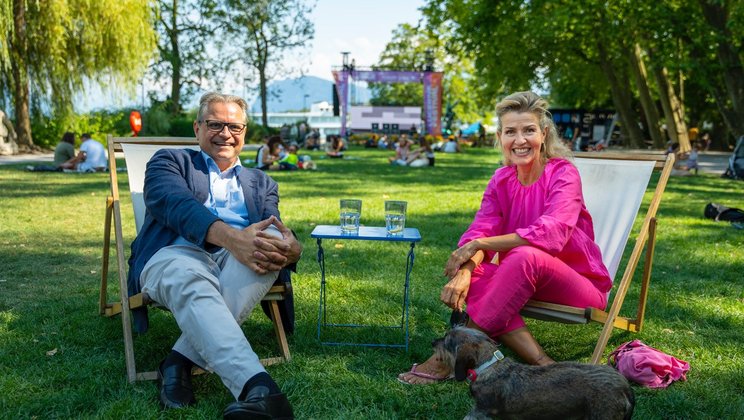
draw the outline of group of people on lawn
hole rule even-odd
[[[257,151],[255,163],[257,168],[263,171],[270,171],[277,170],[290,171],[300,169],[315,169],[315,163],[307,156],[300,157],[297,153],[299,147],[295,144],[285,145],[280,136],[272,136],[267,138],[264,144]]]
[[[418,141],[419,147],[415,150],[411,150],[414,142],[410,140],[406,134],[402,134],[395,146],[395,155],[389,158],[389,162],[394,165],[415,167],[434,166],[435,160],[434,151],[429,141],[422,136]]]
[[[159,368],[159,399],[165,408],[181,408],[195,403],[190,370],[195,365],[217,374],[236,400],[222,411],[225,418],[293,418],[291,401],[263,367],[239,325],[274,283],[280,268],[294,268],[303,251],[300,242],[280,218],[278,184],[264,171],[243,167],[239,159],[246,133],[246,101],[236,96],[210,92],[202,97],[193,127],[201,150],[159,150],[147,165],[144,195],[147,209],[144,225],[132,245],[129,274],[130,292],[144,292],[152,300],[171,310],[182,333]],[[526,327],[518,311],[532,298],[567,305],[604,308],[611,282],[594,239],[592,220],[584,204],[579,173],[571,161],[571,154],[558,137],[545,100],[531,92],[517,92],[497,103],[498,136],[506,165],[497,169],[487,185],[478,212],[444,265],[446,281],[438,297],[471,328],[479,329],[508,347],[525,362],[537,365],[553,363]],[[398,376],[400,383],[419,385],[449,379],[452,373],[433,356]],[[431,149],[423,142],[416,157],[405,152],[408,139],[401,139],[394,159],[410,163],[429,157]],[[263,153],[259,152],[259,170],[274,146],[270,138]]]
[[[78,152],[75,151],[75,134],[71,132],[67,132],[63,134],[61,141],[57,145],[54,152],[54,160],[52,165],[46,165],[28,166],[26,170],[38,172],[99,172],[106,171],[108,167],[107,155],[104,146],[100,143],[92,138],[88,132],[81,135],[81,144]]]

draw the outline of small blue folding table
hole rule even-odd
[[[338,225],[317,225],[311,234],[312,237],[317,239],[318,252],[317,257],[321,273],[319,312],[317,327],[317,337],[322,344],[331,345],[351,345],[373,347],[403,347],[408,351],[409,334],[410,276],[414,262],[414,245],[422,239],[417,228],[405,228],[401,234],[393,235],[388,234],[385,227],[371,227],[361,226],[358,232],[352,233],[344,233]],[[343,342],[325,342],[321,340],[321,331],[323,327],[368,327],[372,325],[349,324],[329,323],[327,319],[326,294],[326,282],[325,259],[322,243],[323,239],[394,242],[405,242],[410,243],[410,249],[407,256],[405,274],[401,321],[399,325],[386,325],[380,327],[391,328],[399,328],[404,330],[404,344],[361,343]]]

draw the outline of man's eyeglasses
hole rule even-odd
[[[239,134],[243,132],[247,124],[237,123],[230,123],[212,120],[207,120],[203,121],[206,125],[208,130],[214,132],[222,132],[226,125],[230,133],[235,134]]]

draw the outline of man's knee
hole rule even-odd
[[[216,283],[218,268],[214,261],[199,255],[193,250],[186,247],[174,247],[164,247],[156,253],[147,264],[141,274],[140,279],[143,290],[149,289],[149,294],[154,300],[157,293],[153,293],[156,289],[161,293],[185,294],[188,288],[195,287],[195,282],[207,281],[214,287]]]
[[[265,230],[265,232],[274,236],[278,238],[282,238],[282,235],[278,228],[273,225],[269,225]]]

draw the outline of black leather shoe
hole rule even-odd
[[[164,360],[160,365],[158,371],[158,379],[159,397],[161,405],[166,408],[180,408],[192,405],[196,403],[192,389],[191,376],[191,366],[187,366],[181,363],[177,362],[166,365]]]
[[[269,388],[265,386],[260,385],[252,388],[248,393],[243,400],[234,402],[227,406],[223,412],[223,417],[227,420],[260,419],[294,419],[292,408],[285,393],[270,394]]]

